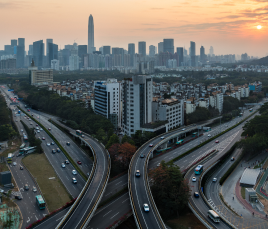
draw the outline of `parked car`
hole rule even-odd
[[[17,196],[16,194],[15,199],[22,200],[22,196],[18,195]]]

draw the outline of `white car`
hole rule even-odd
[[[37,130],[37,133],[40,133],[40,130]]]
[[[18,163],[15,162],[13,162],[13,166],[14,166]]]
[[[164,139],[166,137],[162,136],[161,139]]]
[[[143,204],[143,207],[145,212],[149,212],[149,208],[148,204],[144,203],[146,204]]]
[[[76,178],[72,178],[72,181],[75,185],[77,182]]]
[[[77,175],[77,171],[76,170],[72,170],[72,174],[75,175]]]
[[[213,178],[213,182],[216,182],[217,180],[217,178]]]
[[[184,131],[185,129],[186,128],[181,129]]]
[[[208,134],[208,137],[211,137],[211,134]]]
[[[193,177],[192,180],[194,182],[196,182],[196,177]]]
[[[23,132],[23,129],[21,129],[21,132]]]
[[[66,167],[64,163],[62,163],[61,166],[63,168],[65,168]]]
[[[157,167],[160,167],[160,163],[159,164],[158,162]]]
[[[50,146],[50,143],[47,143],[47,146]]]
[[[44,129],[40,128],[40,132],[41,131]]]

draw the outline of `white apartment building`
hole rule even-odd
[[[186,114],[189,114],[195,111],[196,109],[196,105],[192,103],[186,103]]]
[[[71,55],[69,58],[69,69],[70,71],[79,70],[79,56],[75,55]]]
[[[132,78],[124,79],[122,82],[122,125],[123,131],[126,135],[130,136],[136,132],[137,130],[141,130],[143,125],[152,122],[152,80],[151,76],[143,75],[138,75],[136,76],[132,76]]]
[[[218,109],[220,114],[222,113],[223,109],[223,93],[217,93],[216,96],[216,109]]]
[[[200,98],[199,103],[199,107],[203,107],[207,109],[209,108],[210,103],[208,102],[210,102],[209,99],[210,98]]]
[[[153,121],[163,121],[167,120],[169,122],[165,125],[166,127],[166,132],[172,129],[183,125],[184,123],[184,104],[183,100],[180,100],[173,98],[169,99],[167,99],[160,101],[155,101],[152,103],[153,117]]]
[[[101,81],[95,81],[94,84],[94,110],[96,114],[99,114],[105,117],[111,121],[116,129],[121,127],[121,90],[120,83],[116,81],[118,80],[116,79],[107,79],[107,81],[99,82]]]

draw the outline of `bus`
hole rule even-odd
[[[209,210],[208,213],[208,217],[212,219],[214,222],[219,223],[220,222],[220,218],[218,214],[214,211],[213,210]]]
[[[203,165],[198,165],[195,169],[195,174],[198,175],[202,173],[203,171]]]
[[[182,139],[178,141],[177,140],[176,145],[179,145],[183,143],[185,141]]]
[[[22,149],[20,149],[19,153],[22,154],[27,154],[31,153],[35,151],[36,146],[32,146],[34,147],[26,147]]]
[[[80,130],[76,130],[76,134],[80,136],[82,135],[82,131]]]
[[[40,209],[45,209],[45,202],[42,196],[41,195],[37,195],[36,197],[36,201],[37,205],[39,208]]]
[[[239,116],[242,117],[243,115],[243,113],[240,113]]]
[[[27,135],[24,134],[23,136],[24,142],[28,142],[28,138]]]
[[[192,137],[196,137],[198,134],[199,133],[196,132],[192,133]]]
[[[25,148],[26,144],[24,143],[20,146],[20,150],[21,149]]]
[[[253,110],[253,108],[250,108],[249,111],[252,112]]]
[[[7,158],[7,162],[8,164],[12,163],[12,159],[13,155],[12,153],[9,153]]]

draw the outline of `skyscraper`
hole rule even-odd
[[[163,42],[159,42],[158,45],[158,53],[159,55],[162,51],[163,53],[164,48],[163,50]]]
[[[49,43],[53,43],[53,39],[46,39],[46,55],[48,58],[49,54]]]
[[[178,66],[183,66],[184,58],[183,50],[184,52],[183,47],[178,47],[177,49],[178,61],[179,59],[178,64]]]
[[[140,42],[138,42],[138,52],[140,55],[141,53],[143,57],[146,57],[146,42],[142,41]]]
[[[24,67],[24,63],[25,49],[25,38],[18,38],[17,54],[17,58],[16,63],[17,68],[21,68]]]
[[[134,63],[135,49],[135,44],[133,43],[129,43],[128,46],[128,54],[130,54],[130,66],[134,67]]]
[[[87,55],[87,45],[78,45],[78,49],[79,63],[79,68],[83,68],[84,66],[84,56]]]
[[[213,56],[214,52],[214,50],[212,46],[210,46],[210,48],[209,53],[210,51],[210,56]]]
[[[150,45],[149,48],[149,55],[150,57],[154,57],[156,53],[156,46],[152,45]]]
[[[35,63],[35,67],[36,66],[40,68],[42,67],[43,63],[44,47],[44,45],[43,40],[38,40],[40,41],[33,42],[33,59]]]
[[[104,55],[108,55],[106,54],[110,55],[111,53],[111,46],[103,46],[103,51],[102,54]]]
[[[163,39],[163,52],[168,52],[174,54],[174,39]]]
[[[200,51],[200,59],[201,63],[204,63],[205,61],[205,50],[203,46],[201,46]]]
[[[196,66],[196,60],[195,62],[196,54],[196,47],[195,42],[192,42],[191,40],[190,45],[190,52],[191,62],[191,66],[194,67]]]
[[[94,50],[95,52],[94,47],[94,25],[93,16],[91,15],[89,16],[88,27],[88,53],[93,53]]]

